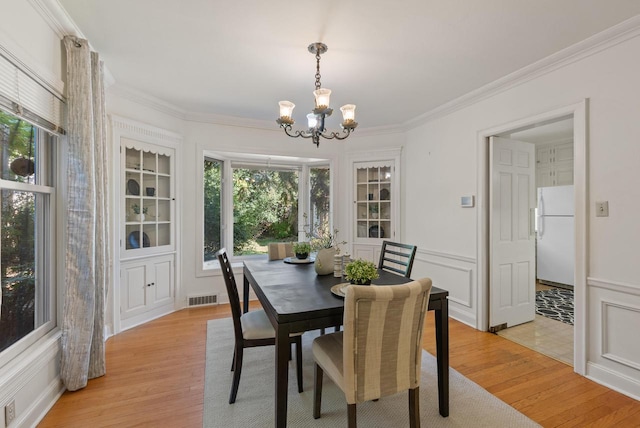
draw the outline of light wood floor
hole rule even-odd
[[[45,417],[39,427],[202,427],[206,328],[206,320],[230,316],[229,306],[221,306],[182,310],[117,335],[107,340],[107,376],[90,381],[85,389],[75,392],[66,392]],[[608,389],[574,373],[571,367],[493,334],[480,332],[454,320],[450,320],[450,358],[451,366],[501,399],[545,427],[640,427],[640,402]],[[435,355],[433,311],[426,320],[425,349]],[[306,380],[306,388],[311,388],[312,380]],[[228,360],[220,364],[230,364],[231,354]]]

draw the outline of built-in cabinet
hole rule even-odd
[[[120,279],[121,287],[120,299],[122,324],[126,327],[136,325],[147,320],[149,314],[165,310],[172,311],[174,304],[174,277],[175,263],[173,254],[155,257],[121,263]]]
[[[566,142],[562,143],[549,144],[536,147],[536,181],[537,187],[543,187],[573,185],[573,163],[574,158],[573,151],[573,142]]]
[[[352,257],[378,262],[382,240],[395,240],[398,232],[399,174],[399,149],[372,154],[354,155],[351,163],[353,186],[352,184],[353,207],[351,215],[352,219]]]
[[[124,195],[123,214],[124,231],[123,252],[131,254],[142,252],[149,253],[153,250],[167,251],[173,249],[173,235],[174,223],[173,218],[174,200],[172,188],[174,150],[166,147],[160,147],[127,138],[121,138],[122,163],[125,167],[122,191]]]
[[[123,118],[111,117],[114,143],[118,155],[115,170],[117,177],[116,192],[117,222],[114,229],[118,231],[116,272],[113,276],[120,279],[114,293],[114,333],[142,323],[175,310],[176,302],[176,267],[177,263],[176,226],[177,219],[175,195],[176,183],[176,152],[182,137],[170,132]]]

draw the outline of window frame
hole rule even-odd
[[[35,302],[36,309],[34,314],[36,325],[38,317],[48,316],[48,320],[36,327],[32,331],[4,350],[0,352],[0,370],[12,361],[47,336],[59,326],[59,314],[58,305],[60,298],[60,292],[58,284],[57,229],[57,200],[58,196],[57,187],[59,183],[57,172],[61,170],[57,168],[60,152],[58,145],[60,140],[59,136],[28,121],[31,126],[37,127],[37,155],[39,159],[48,158],[47,162],[36,162],[36,175],[48,184],[32,184],[0,179],[0,189],[13,191],[34,193],[36,199],[41,198],[42,204],[36,204],[36,228],[41,228],[43,233],[38,232],[40,239],[36,239],[36,272],[42,272],[41,276],[36,276],[36,281],[48,284],[48,287],[36,287]]]
[[[330,221],[333,226],[334,175],[334,159],[318,159],[300,158],[288,156],[272,156],[278,160],[271,160],[271,155],[224,152],[203,149],[199,149],[197,177],[198,181],[198,232],[196,238],[196,277],[215,276],[220,269],[218,260],[204,261],[204,162],[208,159],[222,162],[221,217],[221,238],[222,245],[227,249],[231,263],[239,263],[245,260],[263,258],[267,255],[253,255],[237,256],[233,255],[233,241],[233,168],[242,165],[266,169],[284,169],[289,167],[298,170],[298,240],[307,240],[304,230],[305,223],[304,214],[310,208],[310,168],[322,166],[328,167],[330,171]]]

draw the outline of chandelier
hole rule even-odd
[[[317,64],[315,78],[315,91],[313,91],[315,99],[315,107],[312,112],[307,115],[308,125],[308,129],[303,131],[299,130],[295,131],[291,128],[295,121],[292,118],[292,111],[296,105],[289,101],[279,101],[280,116],[276,121],[288,136],[296,138],[300,137],[305,138],[310,138],[315,145],[319,148],[320,137],[327,139],[335,139],[342,140],[346,139],[357,126],[357,122],[355,122],[355,104],[349,104],[345,105],[340,108],[343,115],[343,121],[341,125],[342,132],[328,132],[325,127],[325,119],[332,114],[333,110],[329,106],[331,90],[326,88],[321,87],[320,63],[321,55],[327,51],[327,46],[319,42],[309,44],[308,49],[310,53],[315,54]]]

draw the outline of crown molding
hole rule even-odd
[[[189,112],[187,115],[187,121],[230,126],[256,129],[267,130],[277,130],[278,126],[274,120],[272,121],[253,119],[231,116],[193,112]]]
[[[108,88],[108,93],[133,102],[157,111],[182,120],[188,120],[186,111],[177,107],[172,104],[133,88],[116,82],[116,83]]]
[[[566,66],[589,57],[611,47],[640,35],[640,14],[631,18],[529,65],[427,112],[404,123],[404,127],[408,129],[414,128],[496,95],[512,88]]]
[[[65,35],[73,35],[85,39],[87,39],[59,2],[58,0],[28,0],[32,7],[42,16],[44,20],[60,39],[63,39]]]

